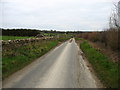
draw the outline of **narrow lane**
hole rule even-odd
[[[49,53],[42,57],[37,60],[23,69],[17,72],[5,80],[3,82],[3,87],[6,88],[93,88],[97,87],[96,82],[88,68],[86,64],[81,55],[79,55],[80,50],[75,42],[75,41],[73,38],[72,41],[68,41],[62,44],[58,47],[53,50]]]

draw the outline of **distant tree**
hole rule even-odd
[[[24,29],[2,29],[2,35],[11,36],[35,36],[41,32],[38,30]]]

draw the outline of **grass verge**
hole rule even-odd
[[[85,54],[87,58],[92,65],[97,74],[98,77],[104,85],[108,88],[118,88],[118,78],[119,80],[118,75],[119,77],[118,73],[119,75],[118,70],[118,64],[114,63],[109,60],[108,59],[105,55],[101,53],[94,48],[89,45],[87,41],[83,41],[80,45],[80,47]]]
[[[2,66],[2,78],[4,79],[10,75],[11,74],[17,71],[30,63],[37,58],[41,56],[57,45],[59,41],[57,40],[43,40],[42,42],[38,42],[30,43],[21,47],[19,47],[12,49],[3,50],[2,53],[3,51]]]

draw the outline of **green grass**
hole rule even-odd
[[[23,39],[32,38],[34,37],[28,37],[16,36],[0,36],[0,40],[10,40]]]
[[[13,49],[3,50],[2,66],[2,72],[3,70],[2,75],[2,77],[3,79],[7,77],[11,74],[22,68],[28,64],[30,63],[37,58],[41,56],[47,52],[58,44],[58,40],[48,40],[50,41],[46,40],[45,42],[45,40],[41,42],[36,42],[35,44],[35,42],[24,46]]]
[[[0,36],[0,40],[2,40],[2,36]]]
[[[108,59],[105,55],[101,53],[94,48],[93,48],[89,45],[87,41],[85,41],[80,44],[80,48],[82,49],[90,63],[91,63],[98,76],[98,77],[105,86],[109,88],[118,88],[118,73],[119,75],[118,70],[118,66],[117,64],[112,62],[109,60]]]

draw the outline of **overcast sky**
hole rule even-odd
[[[0,24],[0,27],[7,28],[33,28],[37,29],[54,30],[101,30],[108,27],[108,23],[109,17],[113,7],[113,3],[120,1],[118,0],[1,0],[0,5],[0,11],[2,8],[2,24]],[[1,20],[1,16],[0,18]]]

